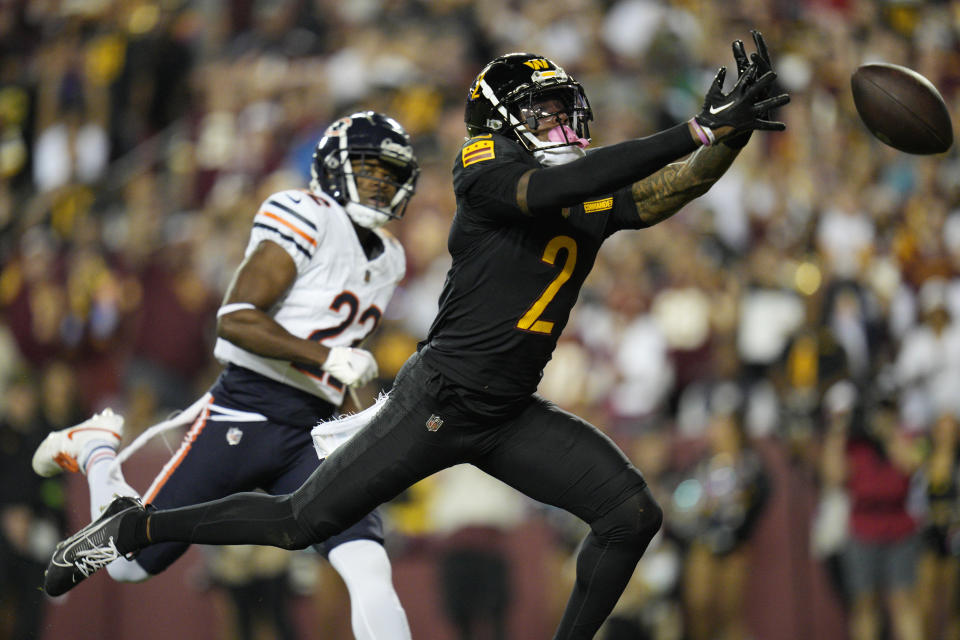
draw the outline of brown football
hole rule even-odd
[[[870,63],[859,66],[850,78],[854,102],[861,119],[874,136],[886,144],[901,151],[913,154],[934,154],[946,152],[953,143],[953,132],[949,113],[941,95],[930,81],[912,69],[889,63]]]

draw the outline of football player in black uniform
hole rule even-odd
[[[550,59],[522,52],[496,58],[482,70],[469,91],[465,117],[470,137],[457,157],[453,172],[457,209],[447,243],[453,260],[430,333],[398,374],[389,397],[371,408],[368,425],[332,454],[297,492],[283,498],[245,493],[197,506],[150,512],[133,506],[97,521],[60,545],[48,568],[48,580],[69,571],[78,582],[95,566],[83,562],[90,557],[131,553],[156,542],[173,540],[209,544],[254,543],[297,549],[333,535],[422,478],[453,464],[470,463],[531,497],[572,512],[591,526],[578,555],[576,584],[554,638],[592,638],[617,601],[644,549],[661,524],[662,514],[639,471],[602,431],[534,394],[538,383],[602,242],[617,230],[642,228],[664,220],[719,179],[754,129],[783,130],[784,124],[766,119],[769,110],[787,103],[788,95],[768,96],[774,77],[762,38],[754,34],[757,50],[749,59],[740,40],[733,45],[739,76],[731,92],[723,93],[723,67],[708,91],[702,111],[686,122],[653,135],[586,152],[592,115],[583,87]]]

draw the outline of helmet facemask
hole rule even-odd
[[[590,144],[589,123],[591,116],[590,107],[580,86],[574,83],[540,90],[527,92],[505,105],[521,124],[514,126],[515,135],[531,150],[543,150],[574,145],[582,149]],[[552,125],[547,134],[547,141],[543,140],[536,134],[539,128]]]
[[[359,226],[370,229],[374,229],[403,216],[407,205],[414,192],[419,170],[410,147],[384,138],[379,148],[348,146],[347,141],[348,135],[340,136],[340,147],[327,155],[321,163],[313,163],[311,169],[311,189],[328,193],[340,202],[351,219]],[[318,176],[317,166],[322,165],[323,176]]]
[[[343,166],[343,172],[346,189],[346,202],[344,207],[349,216],[360,226],[371,229],[379,227],[393,219],[401,218],[413,193],[416,179],[416,172],[399,158],[383,153],[361,153],[349,153]]]

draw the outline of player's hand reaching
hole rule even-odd
[[[376,361],[372,354],[368,351],[356,348],[339,346],[331,348],[322,368],[329,373],[345,384],[351,387],[362,386],[379,375]]]
[[[758,30],[751,30],[751,34],[753,38],[756,50],[749,58],[746,53],[743,41],[738,39],[733,42],[732,47],[739,77],[743,76],[747,71],[751,63],[757,68],[757,76],[761,77],[767,72],[773,70],[768,48],[762,35]]]
[[[694,118],[701,126],[710,128],[718,140],[734,132],[757,130],[785,130],[785,123],[767,120],[763,116],[771,109],[789,103],[789,96],[785,93],[776,96],[760,99],[777,77],[774,72],[768,71],[762,76],[756,78],[757,68],[752,62],[729,93],[723,94],[723,83],[726,73],[726,67],[720,68],[706,96],[702,111]]]
[[[737,82],[729,93],[723,94],[723,83],[727,68],[721,67],[705,98],[703,109],[690,124],[701,139],[707,138],[707,145],[734,133],[749,132],[757,129],[768,130],[784,130],[785,124],[768,119],[770,110],[788,103],[790,97],[785,93],[770,97],[776,76],[772,69],[769,53],[762,35],[754,29],[752,33],[757,52],[748,57],[742,41],[738,40],[733,43],[732,48],[738,74]],[[702,136],[697,129],[705,129]]]
[[[736,40],[732,46],[739,77],[746,73],[751,64],[756,67],[756,76],[761,77],[773,69],[769,52],[762,34],[756,30],[750,30],[756,50],[748,59],[742,40]],[[773,83],[767,86],[767,90],[757,97],[765,100],[777,89],[777,84]],[[769,112],[760,115],[763,119],[769,120]]]
[[[761,33],[756,30],[751,30],[756,52],[748,56],[745,49],[743,41],[738,39],[732,43],[732,50],[738,73],[738,79],[748,72],[752,60],[758,77],[762,77],[765,73],[772,70],[772,65],[768,49]],[[751,138],[752,129],[729,137],[723,141],[725,145],[733,149],[742,149]],[[776,89],[776,85],[772,83],[762,95],[756,96],[760,99],[765,99]],[[761,115],[762,119],[769,120],[769,111]]]

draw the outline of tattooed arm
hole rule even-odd
[[[705,193],[727,170],[740,151],[722,144],[708,147],[702,147],[682,161],[671,163],[655,173],[633,184],[632,193],[640,217],[645,225],[652,226],[670,217],[687,203]]]

